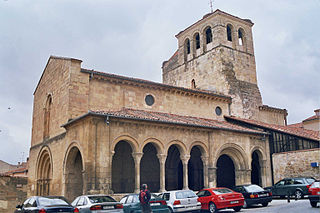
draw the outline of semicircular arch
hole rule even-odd
[[[111,148],[110,151],[114,153],[116,145],[118,144],[118,142],[122,141],[126,141],[131,146],[132,150],[132,152],[137,152],[139,149],[139,144],[137,140],[131,136],[127,134],[125,135],[123,135],[119,136],[113,140],[111,144]]]
[[[144,147],[149,143],[153,144],[154,145],[156,149],[158,154],[163,154],[164,150],[164,146],[162,142],[159,140],[155,138],[149,138],[147,139],[143,142],[139,151],[139,152],[143,152]]]
[[[239,170],[242,169],[247,169],[249,168],[247,156],[245,153],[245,152],[242,147],[236,144],[232,143],[226,143],[220,147],[216,153],[216,159],[214,165],[216,165],[218,160],[220,156],[224,155],[224,154],[229,156],[233,161],[235,165],[235,168]]]
[[[41,171],[45,162],[49,156],[49,162],[51,166],[50,170],[52,175],[53,170],[52,161],[52,153],[49,147],[49,146],[46,145],[42,147],[38,154],[36,164],[36,175],[37,179],[42,177]]]
[[[188,153],[191,153],[192,148],[196,146],[199,147],[200,150],[202,155],[204,156],[202,157],[207,157],[208,155],[208,148],[205,143],[204,143],[200,141],[196,141],[192,143],[188,148]]]
[[[169,142],[165,148],[165,154],[167,154],[169,149],[172,145],[176,145],[176,146],[178,149],[180,153],[180,155],[184,155],[188,154],[187,151],[188,150],[184,143],[180,141],[176,140],[172,140],[174,141]]]

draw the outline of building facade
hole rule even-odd
[[[268,134],[260,129],[254,129],[228,121],[225,116],[233,116],[245,119],[253,119],[272,124],[285,125],[287,112],[283,109],[274,108],[263,105],[256,78],[256,70],[251,27],[252,22],[218,10],[206,16],[177,35],[179,47],[176,53],[167,61],[163,63],[163,83],[158,83],[85,69],[81,68],[81,60],[51,56],[45,68],[34,93],[32,133],[28,175],[28,195],[64,195],[70,200],[81,194],[104,193],[118,195],[139,191],[140,184],[147,183],[153,192],[186,188],[197,190],[205,187],[222,186],[230,187],[236,184],[255,183],[263,186],[272,185],[271,163]]]

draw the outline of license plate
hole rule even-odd
[[[160,203],[150,203],[150,206],[156,206],[160,205]]]
[[[240,203],[239,202],[239,201],[231,201],[230,204]]]
[[[258,197],[264,197],[269,195],[267,194],[262,194],[258,195]]]
[[[103,209],[114,209],[114,207],[112,206],[103,206]]]

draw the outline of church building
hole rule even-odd
[[[78,195],[100,193],[118,196],[129,193],[138,192],[142,183],[147,183],[152,192],[161,192],[166,190],[189,189],[196,191],[206,187],[222,186],[231,187],[237,184],[254,183],[265,187],[272,184],[272,167],[270,147],[270,133],[261,128],[252,128],[246,121],[258,121],[264,124],[286,127],[287,110],[263,105],[257,81],[252,31],[253,24],[250,20],[241,18],[216,10],[177,34],[178,48],[171,58],[163,63],[162,70],[163,83],[159,83],[81,68],[81,60],[54,56],[50,57],[34,92],[32,135],[29,161],[28,182],[28,195],[63,195],[71,201]],[[289,132],[294,137],[300,137],[319,146],[316,138]]]

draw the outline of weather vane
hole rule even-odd
[[[211,14],[213,11],[213,0],[210,0],[209,4],[211,9]]]

